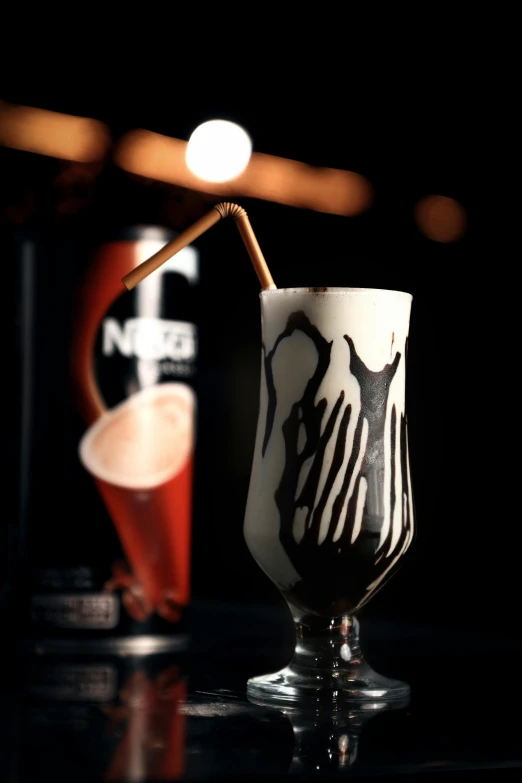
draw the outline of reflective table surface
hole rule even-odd
[[[52,781],[74,783],[102,781],[228,781],[361,779],[374,776],[386,780],[443,780],[522,779],[522,727],[518,712],[522,694],[519,669],[522,658],[522,642],[476,634],[373,620],[364,622],[366,655],[377,670],[409,682],[413,693],[407,708],[346,712],[334,716],[255,705],[246,699],[247,677],[282,667],[292,654],[293,628],[286,607],[240,605],[194,601],[192,612],[192,642],[186,653],[62,656],[9,656],[3,667],[0,746],[1,782]]]

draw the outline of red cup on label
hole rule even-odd
[[[104,413],[89,427],[79,444],[79,457],[84,467],[92,476],[118,533],[131,573],[126,572],[125,564],[104,589],[124,588],[124,605],[134,618],[144,620],[155,612],[170,622],[176,622],[190,598],[190,554],[196,398],[191,387],[181,382],[166,382],[143,389]]]

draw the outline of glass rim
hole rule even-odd
[[[289,288],[281,288],[265,289],[260,292],[260,296],[268,296],[286,294],[302,294],[326,296],[340,294],[371,295],[396,295],[410,299],[414,298],[411,293],[399,290],[379,288],[351,287],[291,287]]]

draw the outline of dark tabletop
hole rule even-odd
[[[365,713],[347,712],[335,717],[258,706],[247,701],[245,684],[249,676],[277,669],[287,663],[292,653],[293,630],[286,607],[260,606],[194,601],[192,612],[192,640],[188,651],[144,655],[8,656],[2,680],[1,782],[52,781],[74,783],[102,781],[199,781],[358,778],[373,776],[394,780],[481,780],[485,778],[522,779],[522,729],[518,713],[522,692],[520,670],[522,643],[477,629],[477,633],[374,620],[361,623],[367,659],[379,672],[408,681],[412,689],[411,703],[406,708]]]

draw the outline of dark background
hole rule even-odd
[[[219,118],[237,121],[251,134],[255,151],[364,174],[374,186],[373,207],[357,217],[339,217],[254,199],[234,198],[245,207],[277,286],[361,286],[399,289],[413,293],[407,378],[411,468],[418,529],[416,542],[402,568],[365,610],[369,616],[485,630],[498,623],[506,636],[521,636],[511,617],[519,602],[516,531],[511,517],[490,512],[497,503],[498,483],[487,478],[497,459],[486,438],[493,419],[489,389],[495,369],[482,300],[484,279],[476,266],[485,241],[486,223],[477,217],[484,192],[477,184],[486,172],[495,172],[497,151],[492,142],[480,145],[480,167],[476,167],[477,124],[484,106],[475,97],[481,81],[468,62],[457,71],[443,59],[427,62],[418,57],[405,79],[382,68],[376,81],[337,68],[334,79],[275,78],[250,84],[247,94],[227,79],[203,81],[190,95],[158,70],[156,81],[119,92],[115,76],[90,88],[85,85],[0,89],[0,100],[100,119],[108,125],[114,142],[129,129],[144,128],[185,140],[203,120]],[[200,412],[193,536],[193,594],[198,597],[276,604],[283,600],[254,562],[241,538],[256,423],[260,356],[259,285],[238,233],[223,223],[195,242],[201,254],[200,323]],[[148,222],[181,231],[222,199],[127,175],[108,160],[80,182],[73,174],[63,186],[64,162],[0,147],[1,222],[5,234],[25,220],[26,191],[31,190],[41,226],[91,237],[113,227]],[[414,205],[430,193],[453,197],[466,209],[468,224],[464,237],[450,244],[426,238],[414,222]],[[72,213],[59,208],[72,194],[77,201]]]

